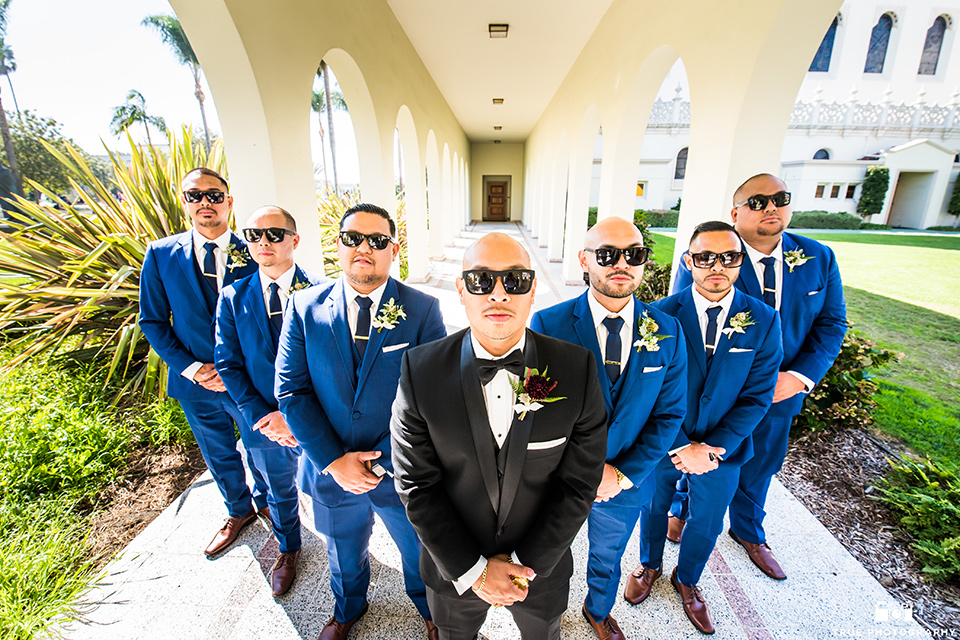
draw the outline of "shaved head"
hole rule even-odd
[[[601,244],[605,242],[605,238],[611,237],[615,237],[619,240],[623,240],[631,238],[642,247],[643,245],[643,235],[633,222],[614,216],[603,219],[588,230],[585,236],[585,248],[596,248]]]
[[[490,257],[496,255],[497,262],[508,265],[508,267],[525,268],[529,269],[531,264],[529,255],[522,245],[509,235],[498,232],[491,232],[480,238],[465,251],[462,262],[463,270],[482,268],[491,268]]]

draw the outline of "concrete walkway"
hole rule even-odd
[[[290,594],[274,599],[267,578],[279,548],[261,523],[247,527],[232,550],[211,561],[201,552],[225,516],[222,500],[208,472],[204,474],[109,565],[100,585],[87,595],[83,622],[72,622],[61,629],[66,638],[106,640],[187,638],[201,640],[254,639],[287,640],[316,638],[333,611],[325,544],[313,529],[309,497],[300,498],[305,540],[297,580]],[[932,637],[910,617],[910,603],[898,603],[776,479],[771,489],[767,524],[772,545],[790,578],[780,583],[762,575],[728,536],[722,535],[699,585],[713,613],[717,639],[928,638]],[[378,520],[371,544],[370,610],[351,633],[351,639],[406,640],[424,637],[423,622],[404,593],[398,550]],[[454,287],[463,249],[483,233],[502,229],[530,246],[538,276],[535,310],[579,294],[584,287],[564,286],[559,263],[549,263],[527,231],[514,225],[483,224],[464,231],[442,261],[433,262],[431,279],[420,287],[438,297],[450,331],[467,324]],[[662,576],[648,600],[634,608],[621,599],[612,612],[629,639],[703,638],[688,622],[667,576],[676,563],[677,546],[668,543]],[[561,637],[572,640],[591,640],[595,637],[579,613],[585,594],[586,529],[574,542],[575,569]],[[508,611],[492,609],[481,633],[491,640],[519,638]],[[635,532],[621,566],[625,576],[639,563]]]

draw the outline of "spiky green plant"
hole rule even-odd
[[[185,127],[180,136],[171,136],[169,156],[151,147],[138,147],[128,135],[132,159],[127,163],[116,153],[110,152],[115,185],[122,195],[116,199],[109,186],[100,181],[79,152],[68,145],[66,153],[48,146],[49,151],[70,170],[72,187],[83,194],[84,204],[66,202],[37,183],[31,185],[59,206],[61,210],[17,199],[23,213],[13,214],[12,231],[0,232],[0,332],[12,340],[8,346],[18,355],[0,365],[0,376],[30,358],[57,356],[101,364],[108,369],[108,380],[118,374],[126,383],[121,392],[140,387],[163,394],[163,364],[144,339],[137,323],[139,307],[139,276],[148,242],[188,229],[190,222],[180,206],[178,194],[181,177],[192,168],[206,165],[225,174],[225,161],[220,144],[214,145],[209,155]]]
[[[322,233],[321,237],[323,249],[325,275],[332,278],[339,276],[340,270],[336,248],[336,242],[339,229],[339,223],[346,210],[360,202],[360,196],[349,193],[340,194],[326,190],[318,193],[318,204],[319,224]],[[396,219],[398,242],[400,247],[399,260],[399,267],[401,280],[405,280],[408,274],[408,265],[406,231],[405,201],[401,197],[397,204]]]

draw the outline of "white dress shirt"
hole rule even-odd
[[[489,424],[498,447],[502,446],[509,433],[514,414],[515,395],[510,380],[517,381],[518,377],[501,368],[489,383],[482,385]],[[466,592],[482,574],[487,564],[487,559],[481,556],[472,567],[452,583],[460,596]],[[493,356],[481,346],[471,331],[471,340],[475,357],[492,360],[502,359],[517,349],[523,350],[525,343],[525,330],[519,341],[502,356]],[[516,564],[521,564],[514,551],[510,556]]]
[[[371,331],[373,330],[372,321],[376,316],[388,280],[386,280],[379,286],[371,292],[367,294],[362,294],[356,291],[345,276],[341,275],[346,301],[347,317],[351,336],[356,335],[357,319],[360,308],[356,301],[357,296],[365,296],[371,299],[372,303],[369,311],[371,315]]]
[[[606,342],[609,333],[603,322],[608,317],[620,317],[623,321],[620,330],[621,345],[620,364],[621,375],[625,371],[632,348],[632,339],[634,328],[634,296],[630,295],[627,304],[618,312],[614,313],[605,308],[596,298],[591,290],[587,297],[601,352],[605,356]]]
[[[275,280],[271,279],[261,270],[258,272],[266,309],[269,314],[271,293],[269,288],[272,283],[278,284],[279,290],[278,294],[281,302],[281,309],[285,310],[287,301],[290,296],[289,292],[292,285],[296,269],[296,265],[294,265]]]
[[[735,289],[732,286],[720,301],[710,301],[697,291],[694,285],[692,292],[700,327],[702,341],[705,349],[707,345],[706,340],[706,333],[709,320],[707,314],[707,309],[716,306],[720,306],[721,310],[717,317],[717,332],[715,337],[715,341],[712,346],[716,347],[719,343],[722,336],[722,330],[728,317],[735,293]]]
[[[204,245],[208,242],[213,242],[218,246],[214,251],[217,268],[217,285],[218,293],[221,288],[226,270],[227,258],[227,248],[230,244],[231,236],[229,229],[215,239],[209,239],[201,235],[195,226],[192,230],[192,239],[195,258],[202,274],[203,272],[203,264],[206,257],[207,250]],[[181,372],[182,377],[192,380],[204,363],[194,362]],[[206,286],[202,281],[200,286]]]

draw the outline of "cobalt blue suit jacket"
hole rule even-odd
[[[697,312],[691,286],[681,292],[656,302],[652,305],[678,319],[682,325],[688,353],[688,385],[687,408],[682,430],[670,450],[687,445],[694,441],[726,449],[725,464],[741,464],[753,456],[753,439],[749,437],[770,408],[782,357],[780,316],[764,302],[733,289],[734,297],[725,325],[738,313],[749,313],[753,324],[744,328],[744,333],[720,334],[714,355],[708,366]]]
[[[840,351],[847,326],[844,296],[839,270],[833,251],[817,241],[789,233],[783,233],[783,253],[799,249],[811,260],[791,270],[784,264],[780,311],[783,340],[783,359],[779,371],[795,371],[804,375],[815,383],[819,382],[829,369]],[[762,286],[752,265],[745,262],[735,286],[749,295],[762,300]],[[770,412],[773,416],[792,417],[800,412],[805,394],[799,393],[791,398],[772,405]],[[682,260],[674,290],[681,290],[692,285],[692,277]]]
[[[214,363],[215,319],[213,310],[209,309],[201,287],[206,285],[201,282],[194,254],[192,232],[188,230],[150,243],[145,256],[140,279],[139,326],[154,350],[168,365],[168,395],[179,400],[212,400],[217,397],[215,392],[206,389],[181,375],[186,368],[195,362]],[[245,266],[226,269],[221,289],[257,271],[258,265],[249,259]],[[230,243],[245,250],[245,244],[232,232]]]
[[[672,336],[660,341],[658,351],[642,350],[639,354],[633,346],[626,368],[617,381],[618,392],[613,394],[604,366],[597,369],[608,419],[607,453],[606,462],[617,468],[638,487],[669,450],[679,432],[686,408],[687,382],[687,351],[680,326],[676,319],[635,299],[632,343],[639,340],[639,321],[644,310],[660,325],[656,335]],[[532,330],[590,349],[597,362],[604,362],[587,296],[592,295],[589,290],[578,297],[537,312],[530,321]]]
[[[380,308],[393,297],[396,305],[402,306],[406,316],[392,329],[372,329],[359,372],[354,367],[354,344],[347,319],[344,283],[341,278],[326,285],[309,289],[297,294],[288,302],[277,357],[275,390],[281,412],[310,462],[319,470],[325,469],[335,460],[350,451],[381,451],[380,465],[392,473],[390,441],[391,408],[397,391],[402,357],[406,350],[446,336],[438,300],[390,278],[381,299]],[[315,485],[303,488],[326,506],[337,506],[347,494],[329,475],[314,474]],[[377,506],[402,506],[391,481],[387,478],[368,494]]]
[[[250,429],[260,418],[278,409],[278,403],[274,395],[275,365],[280,334],[269,319],[261,285],[260,275],[259,271],[223,289],[218,303],[216,329],[215,364],[223,382],[231,396],[237,404],[246,424],[240,429],[246,446],[269,448],[282,446],[263,435]],[[296,266],[293,283],[309,282],[312,287],[328,282],[326,277],[307,272]]]

